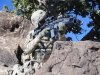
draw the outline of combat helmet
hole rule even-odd
[[[34,12],[31,17],[31,21],[34,26],[34,28],[37,28],[39,25],[40,21],[44,19],[46,17],[47,13],[43,10],[38,10]]]

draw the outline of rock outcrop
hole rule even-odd
[[[34,74],[35,75],[100,75],[100,43],[98,42],[87,41],[71,42],[64,42],[58,41],[54,43],[54,47],[51,55],[49,59],[48,60],[41,69]]]
[[[29,30],[31,30],[31,28],[33,28],[30,21],[19,16],[9,13],[1,11],[0,12],[0,73],[1,73],[5,72],[4,73],[6,72],[2,69],[6,68],[4,69],[12,68],[14,64],[18,63],[22,63],[19,61],[22,51],[23,52],[22,50],[26,49],[24,47],[24,42],[26,37]]]

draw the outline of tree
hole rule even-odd
[[[99,11],[100,7],[100,1],[98,0],[51,0],[54,1],[53,6],[56,8],[53,10],[57,9],[59,9],[55,11],[58,12],[62,12],[62,13],[66,11],[70,13],[73,12],[74,14],[79,15],[83,17],[90,16],[90,18],[93,20],[86,26],[90,27],[94,27],[92,29],[87,35],[82,38],[82,40],[89,40],[96,41],[100,41],[100,20],[99,22],[100,16],[100,9]],[[40,2],[43,4],[45,4],[45,6],[49,7],[48,3],[47,2],[52,2],[49,0],[45,0],[43,1],[48,1],[44,3]],[[78,29],[81,28],[80,26]],[[78,32],[80,32],[79,30]]]
[[[12,0],[13,4],[13,5],[15,8],[15,10],[12,10],[17,14],[23,16],[25,18],[31,19],[30,18],[31,14],[38,9],[42,9],[48,12],[50,16],[51,15],[55,16],[55,19],[58,15],[59,14],[64,14],[66,12],[70,14],[71,13],[82,16],[83,17],[89,16],[92,20],[87,26],[89,27],[93,27],[91,31],[85,36],[81,39],[84,40],[88,40],[99,41],[100,39],[100,35],[99,37],[100,31],[100,20],[99,22],[100,16],[100,1],[98,0]],[[81,26],[77,26],[79,27],[75,27],[74,30],[68,30],[70,31],[68,32],[73,31],[74,34],[77,34],[83,32],[80,30],[82,30]]]
[[[7,6],[3,6],[3,10],[7,12],[9,11],[8,7]]]
[[[36,11],[37,8],[38,10],[38,1],[34,0],[12,0],[13,5],[15,8],[15,10],[10,11],[25,18],[30,19],[30,17],[32,13],[32,12]]]

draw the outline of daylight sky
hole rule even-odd
[[[88,22],[92,20],[87,17],[83,18],[79,16],[77,16],[77,18],[83,21],[83,25],[82,26],[85,31],[81,31],[84,33],[81,35],[76,35],[72,33],[67,33],[66,37],[70,37],[71,36],[73,40],[73,41],[77,41],[81,40],[83,36],[84,36],[89,32],[91,28],[89,28],[87,27],[87,23],[90,23]],[[4,10],[3,9],[4,4],[5,5],[8,6],[9,9],[14,9],[14,7],[12,5],[12,0],[1,0],[0,5],[0,11]]]
[[[8,6],[10,8],[8,9],[13,9],[12,2],[12,0],[1,0],[0,3],[0,12],[2,10],[4,5]]]

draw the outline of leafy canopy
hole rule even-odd
[[[100,39],[99,35],[100,33],[100,20],[99,22],[100,18],[100,0],[12,0],[13,5],[15,8],[14,10],[10,10],[9,12],[14,13],[28,19],[30,19],[32,12],[36,11],[38,9],[42,9],[46,11],[51,15],[54,15],[55,17],[55,19],[58,14],[62,14],[66,12],[70,14],[74,14],[79,15],[83,17],[89,16],[92,20],[87,26],[89,27],[93,27],[93,29],[85,36],[84,36],[82,40],[90,40],[99,41]],[[81,31],[82,29],[80,25],[79,27],[77,27],[73,28],[73,33],[76,34],[83,32]],[[8,11],[8,8],[7,7],[3,7],[6,8],[3,10]]]

